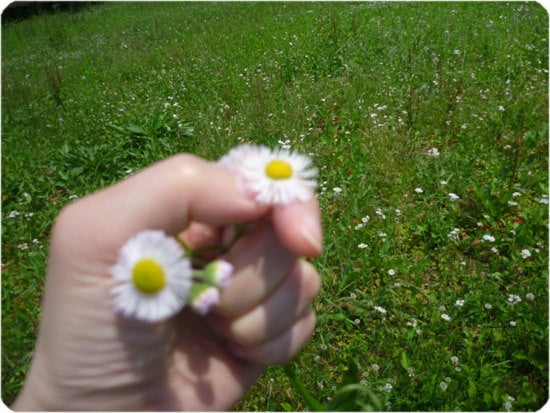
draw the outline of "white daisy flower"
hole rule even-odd
[[[312,191],[316,186],[316,179],[317,171],[311,164],[311,160],[306,156],[284,149],[271,150],[265,146],[244,145],[233,149],[219,161],[220,165],[239,174],[243,178],[248,189],[252,192],[259,203],[271,205],[287,205],[296,200],[304,202],[310,199],[312,195]]]
[[[110,270],[115,283],[111,290],[114,300],[115,311],[125,316],[151,322],[161,321],[179,312],[186,305],[192,282],[192,271],[190,261],[183,257],[184,251],[175,239],[158,230],[146,230],[131,238],[121,249],[118,261]]]
[[[248,170],[253,168],[255,164],[253,159],[258,158],[265,148],[260,146],[248,144],[243,144],[232,149],[218,161],[218,165],[233,172],[239,173],[244,170]]]

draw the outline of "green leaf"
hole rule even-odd
[[[282,410],[289,412],[295,410],[290,404],[286,402],[282,402],[281,405]]]
[[[350,358],[348,362],[348,369],[345,374],[342,380],[342,385],[345,386],[351,384],[357,383],[359,380],[357,363],[356,363],[355,359],[351,358]]]
[[[490,198],[490,192],[488,188],[483,187],[477,183],[474,183],[474,192],[477,197],[481,202],[484,207],[489,213],[493,218],[495,215],[495,206],[493,202]]]
[[[287,376],[295,388],[301,395],[305,401],[311,411],[324,411],[323,406],[314,398],[311,395],[297,375],[291,363],[291,364],[287,364],[284,368]]]
[[[107,124],[107,128],[108,127],[120,133],[126,134],[126,130],[123,128],[113,124]]]
[[[500,403],[501,401],[501,391],[499,387],[495,387],[493,390],[492,394],[492,398],[495,403]]]
[[[402,367],[406,370],[410,367],[410,361],[407,355],[403,350],[401,353],[401,358],[400,362]]]
[[[382,403],[375,392],[370,389],[371,388],[364,387],[364,390],[363,390],[366,394],[375,411],[382,411]]]
[[[363,386],[356,384],[351,384],[342,387],[335,393],[330,403],[326,407],[326,411],[351,411],[356,410],[357,402],[357,397],[359,393],[363,388]]]
[[[130,123],[126,128],[129,132],[140,135],[144,135],[146,134],[145,130],[141,127],[132,123]]]
[[[476,397],[477,393],[477,388],[475,382],[476,381],[471,380],[469,381],[468,390],[468,394],[470,398],[470,399],[474,399]]]

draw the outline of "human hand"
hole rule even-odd
[[[39,336],[30,370],[23,391],[13,408],[22,410],[227,410],[241,397],[268,364],[288,362],[310,337],[314,326],[314,315],[309,305],[319,289],[319,277],[313,266],[299,257],[320,254],[322,239],[318,207],[315,200],[272,209],[259,205],[248,197],[237,178],[213,164],[188,155],[179,155],[160,162],[115,185],[73,203],[61,213],[54,227]],[[113,310],[110,292],[113,281],[108,271],[116,261],[120,248],[129,238],[146,229],[159,229],[173,235],[180,234],[194,248],[222,242],[228,227],[244,221],[252,223],[245,234],[223,258],[235,265],[234,280],[223,290],[220,304],[213,314],[201,317],[187,309],[165,322],[146,323],[117,316]]]

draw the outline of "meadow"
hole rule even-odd
[[[313,338],[289,367],[270,367],[234,410],[365,410],[484,411],[538,410],[548,399],[548,14],[537,2],[453,3],[277,3],[105,3],[2,22],[2,400],[9,406],[21,388],[35,342],[52,223],[62,206],[172,154],[186,151],[214,161],[238,143],[251,142],[290,148],[310,155],[319,169],[318,198],[322,208],[325,240],[323,255],[313,260],[322,275],[322,290],[314,303],[318,322]]]

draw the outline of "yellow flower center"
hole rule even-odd
[[[265,170],[267,177],[277,180],[288,179],[292,176],[293,172],[292,166],[288,162],[281,160],[277,159],[269,162],[266,167]]]
[[[135,287],[141,292],[147,294],[154,294],[164,288],[165,284],[165,273],[163,268],[156,260],[149,258],[143,258],[134,265],[132,273],[132,279]]]

